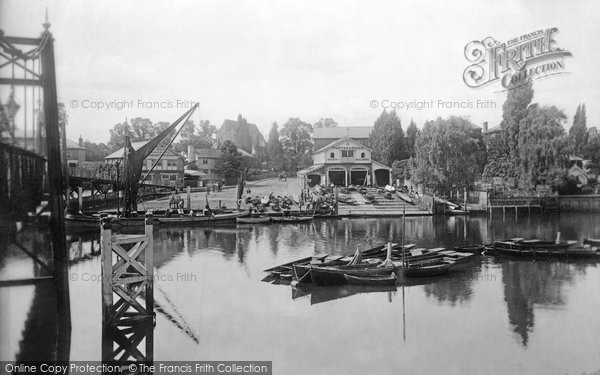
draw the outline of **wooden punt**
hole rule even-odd
[[[390,286],[396,284],[397,276],[392,272],[388,275],[383,275],[361,276],[353,276],[348,274],[344,274],[345,280],[346,278],[346,283],[353,285],[370,286]]]

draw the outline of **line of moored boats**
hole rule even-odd
[[[329,254],[307,257],[267,269],[268,275],[265,281],[288,281],[294,285],[304,283],[322,286],[348,284],[371,286],[394,285],[398,282],[407,282],[412,278],[432,278],[458,270],[460,265],[467,264],[483,253],[490,255],[501,254],[525,257],[550,257],[595,258],[600,260],[600,239],[585,239],[581,245],[576,241],[544,241],[536,239],[513,238],[505,241],[497,241],[489,245],[479,245],[456,247],[452,249],[438,248],[417,248],[415,244],[402,245],[390,243],[373,247],[362,251],[357,250],[354,256],[342,256]]]

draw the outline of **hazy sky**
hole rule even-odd
[[[488,120],[491,127],[499,123],[505,95],[498,85],[476,89],[468,88],[462,80],[463,70],[469,65],[463,54],[466,43],[490,36],[505,41],[536,30],[557,27],[559,31],[555,38],[559,47],[572,51],[573,57],[565,60],[566,68],[571,74],[536,81],[534,101],[562,108],[569,117],[569,127],[578,102],[586,102],[588,126],[599,125],[600,77],[597,73],[600,52],[592,42],[600,33],[600,3],[596,1],[349,1],[103,1],[0,0],[0,26],[8,35],[39,36],[46,6],[56,41],[56,58],[59,101],[66,103],[69,118],[68,137],[75,140],[79,135],[94,142],[107,142],[111,126],[127,117],[147,117],[155,121],[173,121],[187,109],[185,101],[200,101],[200,109],[194,120],[207,119],[219,127],[225,118],[235,119],[240,112],[266,135],[274,120],[281,125],[291,116],[313,123],[322,117],[331,117],[342,125],[371,125],[380,113],[382,101],[435,101],[433,108],[398,111],[405,129],[412,117],[420,128],[425,120],[454,115],[468,116],[476,125]],[[497,108],[444,109],[437,106],[439,101],[464,101],[491,100]],[[124,101],[130,104],[125,108],[96,109],[86,108],[100,102],[112,102],[114,106]],[[143,108],[153,100],[174,108]],[[9,92],[3,86],[0,99],[5,102]],[[378,108],[371,108],[371,100],[378,100]]]

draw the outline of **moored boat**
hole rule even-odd
[[[360,277],[370,277],[375,276],[388,275],[393,271],[394,267],[381,267],[369,265],[360,265],[356,266],[338,266],[340,267],[328,266],[324,267],[318,266],[310,266],[310,276],[313,283],[317,285],[340,285],[346,283],[345,275]]]
[[[495,241],[490,249],[494,252],[513,255],[534,256],[546,255],[563,256],[568,255],[569,249],[577,244],[577,241],[557,241],[559,242],[544,241],[537,239],[532,239],[515,238],[505,241]]]
[[[236,221],[237,223],[248,224],[262,224],[271,222],[271,218],[268,216],[256,216],[252,217],[248,216],[250,217],[236,217]]]
[[[600,247],[600,239],[587,238],[583,240],[584,245],[587,244],[593,246],[595,246]]]
[[[248,215],[249,212],[242,211],[236,212],[212,215],[198,216],[192,216],[188,215],[164,217],[154,217],[153,221],[159,225],[189,225],[210,223],[225,222],[235,222],[237,218],[243,217]]]
[[[397,270],[405,277],[430,277],[442,275],[448,273],[455,265],[455,261],[445,260],[438,260],[440,261],[425,262],[414,264],[410,264]]]
[[[382,275],[360,276],[355,276],[347,274],[343,274],[346,280],[346,283],[353,285],[372,286],[390,286],[396,284],[397,276],[392,272],[388,275]]]
[[[274,222],[294,223],[301,222],[306,222],[311,220],[315,217],[311,216],[274,216],[270,219]]]

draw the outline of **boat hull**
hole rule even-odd
[[[311,216],[304,217],[292,216],[288,217],[284,216],[274,216],[270,219],[274,222],[292,223],[305,222],[312,220],[314,218]]]
[[[394,270],[389,268],[369,267],[362,266],[354,267],[312,267],[310,270],[311,279],[314,284],[323,286],[330,285],[342,285],[347,283],[345,276],[346,275],[361,277],[368,277],[380,275],[388,275]]]
[[[237,212],[235,213],[221,214],[210,216],[189,216],[167,217],[154,218],[154,222],[160,225],[190,225],[205,224],[231,222],[235,222],[237,218],[243,217],[248,215],[248,212]]]
[[[400,269],[400,271],[404,277],[410,278],[413,277],[431,277],[443,275],[451,271],[455,263],[444,263],[429,263],[423,264],[416,266],[410,266]]]
[[[397,276],[392,272],[390,275],[384,276],[385,275],[379,276],[373,276],[365,277],[355,276],[344,274],[345,279],[347,284],[353,285],[370,286],[391,286],[396,284]]]
[[[236,220],[237,223],[248,224],[260,224],[269,223],[271,222],[271,218],[267,216],[263,217],[237,217]]]

